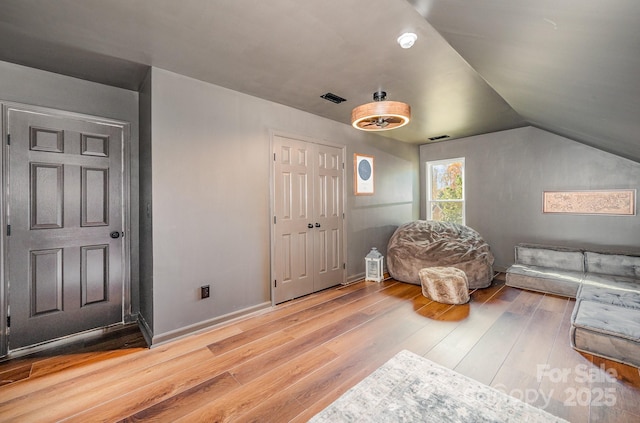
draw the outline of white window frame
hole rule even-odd
[[[426,208],[427,220],[432,220],[432,203],[445,202],[462,202],[462,224],[466,225],[466,183],[465,179],[466,167],[464,156],[459,158],[443,159],[444,160],[430,161],[426,161],[426,179],[427,193]],[[462,199],[458,200],[435,200],[431,198],[432,188],[431,184],[432,178],[432,169],[434,166],[447,165],[456,162],[462,162]]]

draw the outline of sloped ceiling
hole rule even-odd
[[[149,66],[155,66],[349,124],[351,108],[372,101],[372,92],[382,89],[388,93],[388,99],[407,102],[412,105],[413,121],[406,127],[380,134],[410,143],[425,144],[430,137],[448,134],[451,139],[518,127],[530,124],[640,162],[640,83],[640,2],[613,0],[534,0],[422,0],[324,0],[320,2],[288,0],[179,1],[171,0],[2,0],[0,19],[0,59],[128,89],[137,89]],[[420,38],[412,49],[402,50],[395,40],[404,31],[416,32]],[[329,91],[349,100],[337,106],[319,97]]]
[[[411,2],[420,13],[499,95],[525,120],[530,124],[640,162],[640,2],[633,0],[473,0],[415,0]]]

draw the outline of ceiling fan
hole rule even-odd
[[[382,91],[378,91],[373,94],[374,102],[365,104],[354,108],[352,112],[352,125],[357,129],[368,131],[380,131],[398,128],[405,125],[409,122],[411,114],[411,109],[409,105],[405,103],[392,101],[386,101],[386,92]]]
[[[380,116],[374,117],[370,119],[366,119],[362,121],[359,125],[360,128],[364,128],[375,125],[379,128],[386,128],[390,124],[398,124],[402,123],[402,119],[396,117],[388,116],[386,117]]]

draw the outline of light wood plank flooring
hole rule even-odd
[[[304,422],[404,348],[574,422],[640,422],[640,377],[638,369],[578,353],[569,346],[569,323],[574,300],[513,289],[505,286],[501,277],[489,288],[473,292],[470,304],[453,306],[432,302],[421,295],[420,287],[391,281],[381,283],[363,282],[320,292],[276,307],[249,318],[242,319],[148,350],[136,328],[126,328],[115,337],[88,344],[74,345],[0,363],[0,421],[38,422],[149,421],[186,422],[208,421]]]

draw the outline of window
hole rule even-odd
[[[465,225],[464,163],[466,162],[464,158],[451,159],[427,162],[427,220],[447,221]]]

